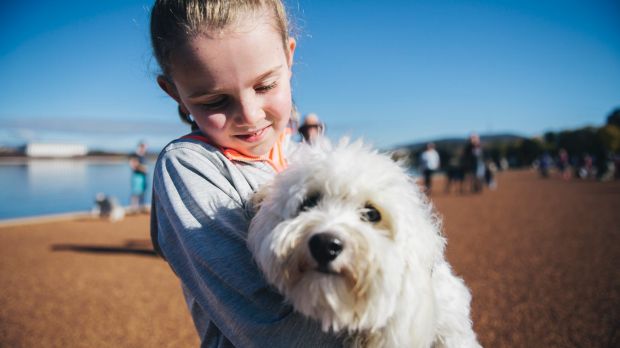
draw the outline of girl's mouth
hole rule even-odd
[[[257,142],[263,139],[264,136],[269,126],[260,129],[254,132],[234,135],[234,136],[243,141],[251,143]]]

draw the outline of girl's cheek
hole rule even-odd
[[[223,114],[213,114],[205,117],[205,121],[207,127],[211,129],[222,129],[225,127],[226,121],[226,116]]]
[[[292,101],[291,96],[290,89],[285,89],[275,97],[273,101],[273,106],[278,110],[279,118],[288,120],[290,116],[292,108]]]

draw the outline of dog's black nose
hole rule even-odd
[[[335,259],[336,259],[343,249],[343,242],[331,233],[318,233],[309,239],[309,245],[310,251],[315,260],[323,267],[325,266]]]

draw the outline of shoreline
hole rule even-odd
[[[91,212],[93,211],[73,211],[71,212],[57,213],[37,215],[21,217],[0,219],[0,228],[4,227],[21,226],[35,224],[39,224],[51,222],[68,221],[82,219],[103,220],[107,221],[109,219],[103,218]],[[136,212],[129,206],[122,206],[125,212],[125,217],[140,214],[140,212]],[[144,208],[146,213],[150,213],[150,201]]]
[[[0,227],[20,226],[25,225],[46,223],[51,222],[73,220],[75,219],[92,218],[94,219],[98,217],[92,215],[91,211],[74,211],[76,212],[71,212],[39,215],[23,217],[12,218],[4,219],[0,219]]]

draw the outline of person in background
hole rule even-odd
[[[488,161],[485,161],[484,176],[485,183],[488,188],[494,191],[497,187],[496,174],[498,170],[496,165],[494,161],[490,160],[486,160]]]
[[[133,213],[137,213],[146,212],[145,198],[148,185],[148,168],[146,164],[146,156],[148,147],[145,141],[141,141],[137,146],[136,150],[129,158],[129,163],[131,171],[131,180],[130,211]]]
[[[317,115],[313,113],[310,113],[305,116],[301,125],[298,130],[302,137],[302,141],[312,144],[319,136],[323,135],[324,131],[324,125],[320,121]]]
[[[478,193],[482,191],[484,177],[485,175],[485,165],[483,157],[483,152],[480,137],[476,134],[472,132],[465,147],[464,154],[464,159],[466,176],[468,176],[471,184],[471,193]]]
[[[464,191],[464,171],[463,160],[461,154],[454,154],[450,159],[447,166],[446,170],[445,193],[451,193],[453,184],[458,184],[458,192],[463,195]]]
[[[562,179],[567,180],[571,179],[570,161],[568,152],[563,148],[561,148],[558,153],[558,160],[557,164],[558,170]]]
[[[145,212],[146,208],[145,203],[145,198],[147,186],[147,169],[146,165],[142,164],[140,160],[140,156],[136,154],[132,154],[129,159],[129,164],[132,172],[131,175],[131,199],[130,205],[132,213],[136,213]]]
[[[138,145],[136,150],[135,155],[138,159],[139,163],[144,166],[145,171],[146,169],[146,156],[148,147],[146,143],[147,142],[141,141]]]
[[[549,176],[549,171],[552,163],[552,159],[550,155],[546,150],[540,157],[539,160],[539,170],[541,177],[546,178],[550,177]]]
[[[583,157],[583,164],[581,168],[579,170],[579,177],[583,179],[590,179],[595,177],[595,170],[593,157],[590,154],[586,153]]]
[[[439,169],[440,163],[440,157],[438,153],[435,149],[435,143],[427,143],[425,151],[423,151],[420,157],[420,169],[423,175],[424,179],[424,184],[425,192],[430,195],[432,188],[432,178],[434,173]]]

